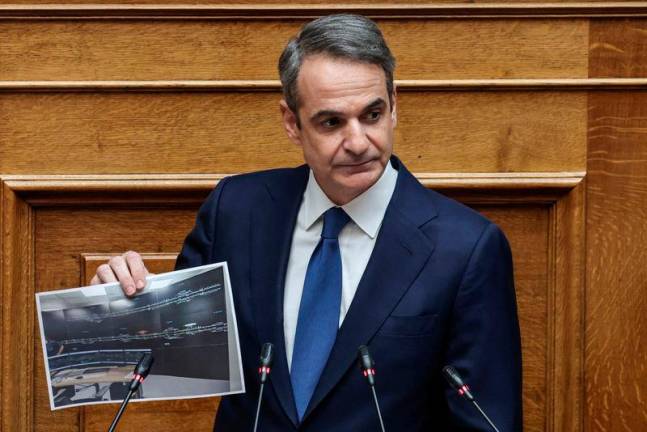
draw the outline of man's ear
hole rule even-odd
[[[302,146],[301,135],[301,131],[298,124],[298,120],[296,115],[288,106],[285,100],[283,98],[280,102],[280,107],[283,123],[283,125],[289,139],[298,146]]]

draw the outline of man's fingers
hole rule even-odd
[[[137,290],[142,290],[146,285],[145,279],[148,274],[148,272],[145,266],[141,255],[133,251],[129,251],[123,255],[125,258]]]
[[[115,274],[121,285],[123,291],[128,295],[132,295],[136,292],[136,288],[135,282],[131,274],[128,266],[123,256],[115,256],[110,259],[109,262],[111,268]]]
[[[119,282],[125,294],[131,296],[138,290],[143,290],[146,284],[145,278],[149,273],[145,266],[142,258],[139,253],[132,251],[128,251],[122,255],[113,257],[105,264],[100,265],[97,269],[96,274],[91,281],[92,285],[103,283]]]
[[[97,268],[96,275],[92,278],[91,284],[95,284],[115,282],[118,280],[111,268],[109,264],[106,263],[101,265]]]

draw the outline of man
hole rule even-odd
[[[261,413],[260,428],[266,431],[378,430],[379,424],[367,385],[356,365],[358,345],[367,344],[378,366],[377,389],[387,430],[425,431],[434,430],[488,431],[489,427],[468,402],[460,399],[443,381],[441,367],[452,363],[470,384],[482,406],[502,431],[521,431],[521,388],[520,345],[509,247],[500,229],[475,212],[422,186],[392,154],[393,134],[397,119],[396,91],[393,85],[394,60],[375,23],[357,15],[326,16],[305,25],[284,51],[278,64],[285,98],[279,104],[288,138],[302,148],[306,166],[232,176],[220,182],[199,211],[194,229],[187,237],[177,262],[178,269],[220,261],[228,261],[240,334],[247,394],[223,398],[216,420],[217,431],[251,431],[259,387],[256,371],[261,344],[272,341],[276,349],[275,363]],[[119,280],[128,295],[143,287],[146,270],[138,254],[130,252],[100,267],[93,283]]]

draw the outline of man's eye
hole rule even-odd
[[[331,128],[337,126],[339,123],[339,119],[337,118],[330,118],[321,122],[321,125],[326,128]]]
[[[377,121],[381,116],[381,111],[372,111],[366,114],[366,116],[367,120],[372,121]]]

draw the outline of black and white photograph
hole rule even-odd
[[[49,391],[51,408],[56,409],[87,404],[119,402],[126,397],[133,374],[134,367],[145,354],[153,355],[154,362],[149,375],[133,396],[131,400],[156,400],[212,396],[243,392],[239,344],[228,278],[226,263],[221,263],[147,277],[147,287],[133,298],[125,296],[118,283],[40,293],[36,296]]]

